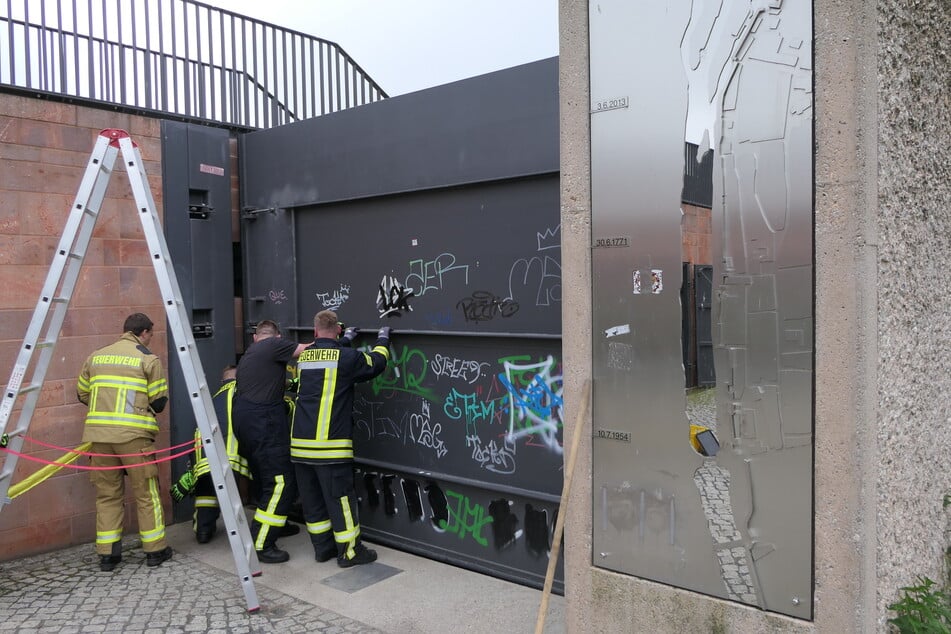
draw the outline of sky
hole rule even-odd
[[[390,97],[558,55],[558,0],[307,0],[202,0],[206,3],[337,43],[371,76]]]

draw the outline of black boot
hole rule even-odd
[[[289,553],[277,547],[276,544],[268,544],[261,550],[257,550],[256,552],[258,559],[262,563],[274,564],[283,563],[289,560]]]
[[[112,545],[112,553],[109,555],[100,555],[100,570],[104,572],[110,572],[114,570],[117,565],[121,562],[121,542],[114,542]]]
[[[196,532],[196,539],[199,544],[204,544],[210,542],[216,533],[216,527],[209,528],[199,528]]]
[[[171,547],[167,546],[166,548],[160,551],[146,553],[146,563],[148,567],[155,567],[160,565],[164,562],[171,559],[173,554],[173,551]]]
[[[342,555],[338,556],[337,562],[339,567],[344,568],[371,563],[377,560],[377,555],[376,550],[368,549],[362,543],[355,545],[353,558],[347,558],[346,553]]]

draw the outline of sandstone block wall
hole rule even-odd
[[[162,207],[160,122],[154,119],[16,95],[0,94],[0,323],[0,383],[7,383],[98,134],[105,128],[125,129],[139,145],[153,196],[161,214]],[[71,448],[80,444],[85,407],[76,400],[75,382],[83,361],[92,350],[117,339],[125,317],[132,312],[146,312],[157,325],[151,348],[167,363],[166,324],[163,306],[132,193],[120,157],[110,183],[28,435],[45,443]],[[0,561],[95,540],[95,494],[86,471],[63,469],[58,474],[17,498],[0,512]],[[25,454],[52,461],[64,453],[28,442],[23,447]],[[14,483],[43,465],[20,458]],[[169,415],[167,411],[158,417],[164,430],[157,441],[167,447]],[[126,530],[135,530],[133,504],[128,505]],[[168,468],[162,468],[163,490],[167,490]],[[11,415],[10,427],[18,421],[19,409]]]

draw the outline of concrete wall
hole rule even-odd
[[[928,0],[910,5],[899,0],[815,0],[816,399],[815,404],[815,621],[787,618],[593,567],[591,547],[591,413],[577,411],[591,370],[590,186],[587,3],[560,0],[560,72],[565,394],[568,447],[574,433],[582,433],[566,524],[566,585],[568,632],[865,632],[886,630],[887,606],[919,574],[940,578],[940,555],[946,544],[947,515],[941,508],[941,495],[951,487],[949,464],[951,391],[948,283],[951,123],[948,34],[951,30],[951,5],[945,0]]]
[[[877,266],[878,316],[877,324],[878,356],[877,428],[873,431],[880,447],[879,459],[871,471],[877,481],[877,615],[895,598],[895,588],[910,583],[916,573],[939,579],[939,561],[948,542],[938,532],[948,526],[948,513],[941,508],[941,495],[951,489],[951,306],[951,114],[951,4],[946,0],[927,0],[912,3],[895,0],[878,0],[877,18],[870,28],[878,32],[877,75],[870,78],[868,88],[877,92],[877,216],[874,220],[878,247],[870,257],[869,267]]]
[[[160,124],[158,120],[21,96],[0,93],[0,327],[0,379],[5,385],[16,359],[97,136],[104,128],[120,128],[128,131],[139,146],[157,206],[162,209]],[[84,360],[92,350],[117,340],[127,314],[144,311],[157,325],[152,347],[167,366],[166,326],[164,310],[133,197],[120,157],[113,175],[27,437],[70,449],[80,444],[86,408],[76,400],[76,378]],[[95,494],[86,471],[66,469],[18,498],[0,512],[0,561],[95,540]],[[26,441],[23,452],[45,460],[54,460],[64,453]],[[20,458],[13,483],[43,465]],[[162,429],[157,446],[168,446],[168,410],[158,417]],[[127,504],[126,531],[135,530],[134,505]],[[163,489],[167,490],[168,468],[162,468]],[[10,418],[10,428],[18,421],[19,407]]]

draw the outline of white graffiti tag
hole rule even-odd
[[[481,377],[483,367],[491,365],[489,363],[466,360],[445,356],[441,354],[435,354],[433,358],[430,362],[430,368],[437,377],[446,377],[456,379],[461,379],[469,384],[473,384]]]
[[[340,284],[338,289],[331,292],[326,292],[316,293],[316,296],[321,303],[324,309],[337,310],[349,299],[350,287],[349,285]]]

